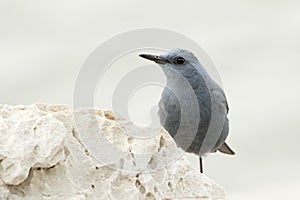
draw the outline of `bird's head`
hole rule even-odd
[[[200,63],[194,54],[188,50],[182,49],[174,49],[160,55],[144,54],[140,54],[139,56],[146,59],[153,61],[161,66],[167,78],[167,79],[171,79],[175,77],[179,74],[178,73],[186,78],[194,76],[195,74],[199,74],[200,70],[204,70]]]

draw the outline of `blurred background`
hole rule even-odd
[[[151,27],[169,29],[183,34],[194,40],[206,51],[217,67],[229,102],[231,127],[228,142],[236,152],[236,156],[232,157],[218,154],[211,155],[205,159],[205,174],[224,187],[230,200],[267,199],[300,199],[300,149],[298,145],[300,138],[300,107],[299,103],[300,91],[300,1],[285,0],[261,1],[255,0],[201,1],[197,0],[183,1],[143,1],[139,0],[115,1],[82,1],[60,0],[44,1],[34,0],[28,1],[0,0],[0,103],[13,105],[40,102],[64,104],[72,105],[73,92],[77,76],[84,61],[95,48],[116,34],[138,28]],[[148,118],[153,101],[158,100],[160,89],[150,88],[153,92],[153,98],[147,98],[148,92],[140,91],[134,99],[139,111],[136,116],[143,114]],[[196,156],[188,155],[194,166],[198,168],[198,160]],[[132,109],[133,116],[137,109]]]

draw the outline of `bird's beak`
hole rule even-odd
[[[167,59],[160,56],[148,54],[140,54],[139,56],[146,59],[153,61],[159,64],[164,64],[168,63],[168,60]]]

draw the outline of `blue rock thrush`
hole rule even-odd
[[[229,130],[229,125],[227,115],[229,110],[226,98],[223,89],[212,79],[196,57],[190,51],[182,49],[175,49],[161,55],[140,54],[141,57],[155,62],[160,65],[167,79],[167,84],[163,91],[159,104],[159,116],[161,125],[165,128],[174,139],[177,145],[187,152],[195,154],[199,156],[200,172],[203,174],[202,157],[209,153],[219,151],[226,154],[234,155],[234,151],[225,143]]]

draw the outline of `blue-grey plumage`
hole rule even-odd
[[[160,65],[167,79],[167,84],[163,91],[159,104],[159,116],[161,124],[170,134],[174,139],[177,145],[187,151],[199,155],[201,164],[201,157],[209,153],[219,151],[224,153],[233,155],[234,153],[225,142],[229,131],[229,124],[227,116],[228,110],[228,104],[223,89],[212,79],[196,57],[190,51],[181,49],[175,49],[158,56],[147,54],[142,54],[139,56],[153,61]]]

